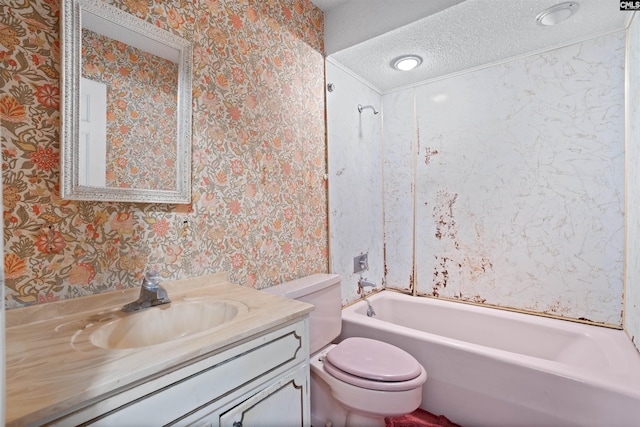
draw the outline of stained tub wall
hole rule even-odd
[[[627,133],[626,172],[627,193],[626,206],[626,238],[625,313],[624,324],[626,331],[636,346],[640,350],[640,260],[638,256],[640,252],[640,21],[636,15],[628,30],[627,49]]]
[[[419,293],[617,325],[622,323],[623,293],[624,203],[624,84],[625,32],[621,32],[535,55],[449,77],[385,95],[385,182],[398,181],[393,190],[405,203],[387,203],[389,190],[385,196],[385,227],[387,232],[385,244],[389,271],[387,287],[406,289],[413,280]],[[410,241],[415,243],[415,272],[406,261],[395,266],[390,257],[406,251]],[[415,185],[415,226],[406,220],[411,185]],[[413,152],[403,148],[394,158],[387,154],[397,141],[407,148],[411,139],[417,147]]]
[[[386,281],[388,287],[412,291],[414,283],[414,253],[415,241],[413,237],[414,223],[414,187],[417,140],[414,89],[395,92],[385,95],[383,100],[385,109],[384,114],[383,145],[384,173],[384,224]]]

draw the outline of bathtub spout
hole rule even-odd
[[[361,277],[358,282],[358,293],[360,293],[365,289],[363,288],[370,287],[374,288],[377,286],[375,282],[369,280]]]
[[[373,282],[365,278],[361,278],[359,281],[359,285],[361,288],[370,287],[376,287],[377,285]]]

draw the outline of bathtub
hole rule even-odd
[[[596,426],[619,427],[640,426],[640,355],[623,331],[560,320],[424,297],[415,297],[391,291],[383,291],[367,298],[377,315],[367,318],[367,302],[361,301],[344,309],[341,339],[352,336],[370,337],[393,344],[409,352],[425,367],[428,377],[423,389],[422,409],[445,416],[464,427],[531,426]]]

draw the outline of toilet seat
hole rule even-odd
[[[346,339],[326,353],[324,364],[325,370],[334,377],[352,385],[373,390],[388,391],[401,391],[413,389],[422,385],[426,380],[426,372],[413,356],[398,347],[380,341],[359,337],[352,337]]]

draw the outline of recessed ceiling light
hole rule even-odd
[[[556,25],[570,17],[577,12],[579,5],[577,2],[566,2],[557,4],[546,9],[539,14],[538,15],[535,20],[538,25],[547,26],[551,26]]]
[[[408,71],[415,68],[421,64],[422,60],[421,56],[413,55],[404,55],[394,59],[391,64],[395,69],[403,71]]]

